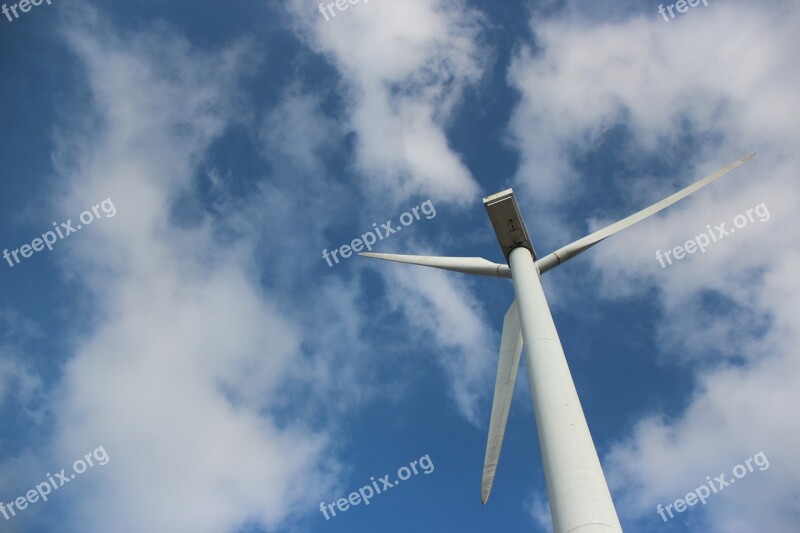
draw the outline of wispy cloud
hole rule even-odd
[[[600,295],[610,299],[646,295],[655,286],[665,316],[659,326],[662,353],[641,354],[668,365],[692,362],[682,368],[698,381],[693,396],[677,417],[645,416],[609,457],[609,471],[617,486],[618,507],[629,521],[650,518],[656,503],[692,484],[693,480],[758,449],[770,450],[780,466],[750,486],[738,486],[694,517],[705,531],[791,530],[798,508],[791,489],[800,479],[791,450],[798,432],[785,422],[782,406],[796,404],[800,377],[796,354],[798,283],[787,274],[796,268],[798,233],[789,221],[800,206],[796,182],[800,161],[787,147],[797,143],[800,133],[792,99],[800,87],[797,71],[786,69],[798,44],[796,28],[800,12],[792,2],[772,2],[769,9],[747,2],[728,2],[669,25],[647,14],[600,21],[603,6],[595,6],[592,19],[575,4],[558,18],[531,22],[542,50],[521,49],[512,66],[511,79],[523,96],[511,128],[524,155],[518,180],[536,204],[564,205],[592,197],[584,224],[560,219],[555,209],[539,218],[565,241],[632,212],[756,148],[759,157],[696,198],[600,245],[586,256],[599,279]],[[774,221],[772,228],[751,228],[703,256],[693,257],[667,273],[654,262],[653,250],[685,239],[695,228],[730,218],[752,204],[767,201]],[[612,147],[619,163],[613,174],[623,178],[655,163],[667,169],[659,178],[649,173],[619,187],[607,184],[604,195],[596,195],[592,181],[609,175],[582,175],[576,161]],[[619,199],[613,213],[604,212],[606,195]],[[708,305],[709,296],[724,304]]]
[[[480,304],[471,294],[464,280],[448,273],[403,265],[389,267],[384,275],[388,290],[388,301],[392,308],[400,310],[411,328],[410,338],[416,339],[415,345],[426,351],[424,356],[434,356],[445,371],[452,395],[460,413],[477,426],[483,424],[482,412],[478,407],[479,400],[488,396],[493,386],[492,379],[498,343],[487,324],[488,320]]]
[[[477,194],[477,185],[458,154],[449,146],[446,130],[465,89],[476,84],[482,78],[487,52],[481,45],[482,15],[459,0],[411,0],[403,2],[375,2],[347,12],[328,23],[310,11],[307,3],[294,0],[290,4],[298,32],[337,69],[342,81],[336,88],[341,94],[346,106],[349,127],[356,135],[356,164],[367,185],[377,192],[389,192],[400,203],[415,195],[430,197],[442,202],[466,203]]]
[[[271,296],[261,287],[252,256],[253,240],[219,240],[214,216],[201,210],[189,218],[176,210],[176,200],[196,193],[194,180],[204,155],[239,113],[235,101],[240,75],[247,70],[252,50],[241,44],[213,53],[202,53],[165,27],[119,36],[116,29],[91,8],[81,7],[65,30],[67,41],[86,74],[87,105],[60,125],[59,171],[65,193],[58,207],[68,213],[99,195],[114,197],[117,215],[87,239],[75,242],[62,265],[93,305],[84,330],[70,333],[77,339],[60,384],[49,399],[56,426],[51,439],[37,446],[39,468],[69,460],[101,442],[114,458],[113,464],[63,496],[72,502],[58,522],[85,531],[231,531],[248,521],[272,527],[306,507],[308,499],[331,492],[339,466],[326,451],[330,438],[324,430],[279,418],[275,413],[302,357],[300,328],[282,313]]]

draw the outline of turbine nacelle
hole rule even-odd
[[[510,188],[484,198],[483,202],[499,242],[507,263],[512,250],[517,247],[526,247],[536,261],[536,254],[520,210],[512,189]]]

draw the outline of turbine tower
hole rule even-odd
[[[364,252],[363,256],[472,274],[512,279],[516,299],[505,314],[482,480],[481,499],[485,505],[491,490],[500,454],[523,345],[526,349],[526,363],[542,457],[554,533],[610,533],[622,530],[541,283],[540,275],[565,262],[612,235],[666,208],[709,184],[753,157],[754,152],[660,201],[636,213],[540,258],[536,254],[513,192],[509,189],[486,197],[483,201],[506,260],[506,264],[498,264],[478,257],[432,257]]]

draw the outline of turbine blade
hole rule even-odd
[[[367,252],[363,252],[358,255],[379,259],[397,262],[437,268],[471,274],[505,278],[511,278],[510,267],[506,265],[497,264],[482,258],[476,257],[449,257],[427,256],[405,255]]]
[[[756,151],[748,155],[654,204],[630,216],[565,246],[550,254],[540,259],[536,262],[540,272],[543,273],[565,262],[612,235],[637,223],[657,213],[697,191],[746,162],[756,155]]]
[[[481,495],[482,504],[486,504],[492,487],[501,450],[519,365],[523,342],[518,308],[516,300],[511,305],[504,319],[497,373],[491,415],[482,480]]]

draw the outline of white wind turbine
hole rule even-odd
[[[482,481],[481,500],[485,504],[488,499],[500,454],[523,344],[526,348],[526,364],[533,402],[554,533],[605,533],[622,531],[602,469],[541,284],[540,275],[572,258],[612,235],[662,210],[695,192],[752,158],[752,153],[647,208],[563,247],[538,260],[511,188],[483,199],[507,262],[501,265],[478,257],[440,257],[369,253],[359,254],[364,256],[473,274],[512,279],[516,298],[505,315]]]

